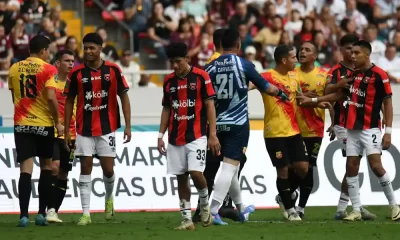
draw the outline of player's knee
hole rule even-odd
[[[80,157],[81,170],[81,174],[84,175],[90,175],[92,171],[93,163],[93,158],[85,157]],[[103,167],[103,171],[104,173],[104,169]]]
[[[308,173],[309,169],[309,167],[308,162],[300,162],[295,164],[295,171],[297,176],[301,179],[307,178],[306,177]]]
[[[350,156],[347,160],[346,165],[346,173],[348,177],[353,177],[358,175],[359,168],[360,162],[359,160],[355,158],[350,158]]]
[[[277,177],[283,179],[288,179],[289,177],[289,167],[287,166],[283,166],[285,167],[277,167],[276,169],[277,173]]]
[[[63,171],[65,170],[59,169],[57,176],[58,179],[63,180],[67,180],[68,176],[68,172]]]
[[[20,171],[21,173],[25,173],[32,174],[33,170],[33,159],[31,158],[28,159],[21,162],[20,163]]]
[[[382,177],[386,172],[384,168],[383,167],[381,162],[375,162],[372,164],[370,164],[371,169],[378,178]]]
[[[59,166],[60,162],[58,161],[53,161],[51,165],[52,173],[53,176],[57,176],[59,172]]]
[[[38,160],[40,161],[40,169],[43,170],[52,170],[52,161],[51,157],[50,159],[45,158],[47,159],[42,159]]]

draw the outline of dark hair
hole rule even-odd
[[[214,31],[213,36],[213,42],[216,47],[216,48],[220,48],[222,44],[222,38],[224,34],[225,30],[225,29],[220,28],[222,29],[218,29]]]
[[[359,39],[359,37],[357,35],[353,34],[347,34],[345,35],[341,38],[339,43],[341,47],[346,46],[344,45],[352,44],[358,41]]]
[[[173,43],[166,47],[166,54],[169,59],[172,59],[180,57],[186,58],[188,52],[188,48],[186,44],[182,42],[176,42],[178,43]]]
[[[51,42],[50,39],[45,36],[41,35],[36,35],[30,40],[29,45],[30,53],[32,54],[36,54],[40,53],[40,51],[44,49],[48,49]]]
[[[286,45],[281,45],[277,46],[274,52],[274,57],[275,61],[277,64],[281,63],[283,58],[285,58],[289,56],[289,52],[293,50],[293,47]]]
[[[391,43],[387,45],[386,49],[393,48],[395,48],[397,51],[397,46],[398,45]]]
[[[58,51],[55,56],[55,59],[58,61],[60,61],[64,55],[69,55],[74,56],[74,53],[72,51],[65,49]]]
[[[240,42],[240,38],[239,31],[235,29],[226,29],[224,32],[221,42],[222,48],[225,49],[230,49],[235,48],[236,45],[239,40]]]
[[[318,54],[318,48],[314,41],[306,41],[302,43],[302,45],[306,43],[308,43],[312,45],[314,49],[314,53],[317,54]]]
[[[102,46],[103,44],[103,40],[99,34],[95,33],[89,33],[85,35],[82,41],[84,43],[92,43]]]
[[[362,40],[360,40],[358,41],[354,43],[353,42],[353,46],[358,46],[362,48],[367,49],[369,52],[370,53],[372,52],[372,48],[370,43],[368,41]]]

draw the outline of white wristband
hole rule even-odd
[[[392,127],[386,127],[385,130],[385,134],[392,134]]]
[[[317,103],[318,102],[318,98],[311,98],[311,100],[313,103]]]
[[[159,138],[161,138],[162,139],[164,135],[163,133],[159,132],[158,137]]]

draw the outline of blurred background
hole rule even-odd
[[[394,106],[396,115],[400,115],[400,111],[396,106],[400,98],[396,97],[400,90],[400,12],[400,0],[158,0],[0,0],[0,98],[3,103],[0,107],[1,120],[0,125],[11,126],[13,112],[6,79],[10,65],[29,56],[29,40],[33,35],[41,34],[49,37],[52,41],[51,48],[52,55],[62,48],[74,51],[77,65],[82,62],[82,36],[87,33],[97,31],[104,39],[102,59],[115,62],[120,66],[131,88],[130,92],[133,120],[133,124],[157,124],[161,106],[161,87],[164,76],[171,72],[163,48],[172,42],[183,41],[189,46],[192,66],[202,67],[214,51],[212,35],[215,29],[229,27],[238,29],[242,38],[242,57],[253,61],[259,72],[274,67],[273,54],[274,48],[280,44],[291,44],[297,49],[305,41],[315,41],[319,51],[317,65],[328,69],[342,60],[337,41],[346,33],[355,33],[372,44],[372,61],[387,71],[390,76],[394,92]],[[249,105],[251,119],[258,119],[263,117],[263,108],[259,93],[251,93]]]

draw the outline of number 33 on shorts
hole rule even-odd
[[[203,149],[197,149],[196,154],[197,152],[197,160],[205,161],[206,155],[206,151]]]

